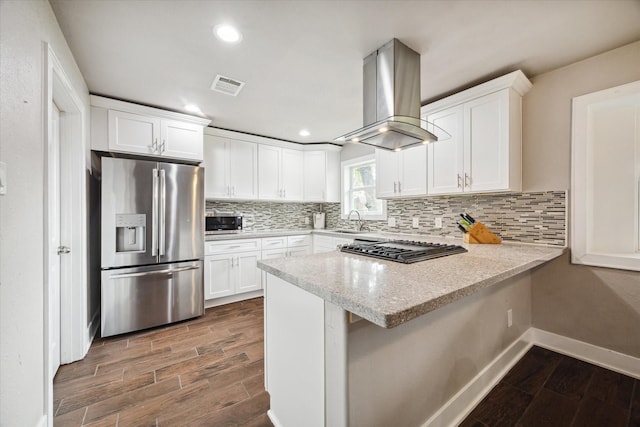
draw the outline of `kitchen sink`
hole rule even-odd
[[[328,230],[330,231],[342,233],[351,234],[366,234],[369,232],[365,231],[359,231],[351,229],[338,229],[334,230]]]

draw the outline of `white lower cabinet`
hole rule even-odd
[[[236,240],[209,242],[205,242],[205,299],[220,298],[262,289],[262,277],[256,263],[261,259],[261,244],[260,239],[249,239],[245,240]]]
[[[352,243],[354,239],[346,238],[329,236],[321,235],[313,235],[313,252],[314,254],[334,251],[338,250],[338,245],[348,244]]]

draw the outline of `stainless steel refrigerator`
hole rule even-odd
[[[204,169],[197,166],[150,161],[103,157],[101,163],[101,329],[102,337],[124,333],[169,323],[198,316],[204,314],[203,282],[204,230]]]

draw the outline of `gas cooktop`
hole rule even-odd
[[[340,250],[343,252],[378,258],[403,263],[412,263],[467,252],[462,246],[403,240],[377,241],[356,240],[351,244],[342,245]]]

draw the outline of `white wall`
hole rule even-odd
[[[532,278],[533,323],[534,327],[640,358],[640,335],[638,327],[640,323],[640,273],[621,270],[572,265],[567,254],[534,271]],[[557,190],[570,188],[571,102],[573,97],[640,80],[640,41],[532,78],[533,88],[524,98],[523,167],[523,186],[526,191]]]
[[[44,241],[44,222],[45,148],[43,144],[43,42],[49,43],[60,60],[77,92],[82,95],[88,112],[88,91],[81,74],[72,56],[49,4],[44,0],[1,0],[0,8],[0,161],[7,163],[8,175],[7,195],[0,197],[0,426],[34,426],[41,422],[45,412],[44,349]]]

